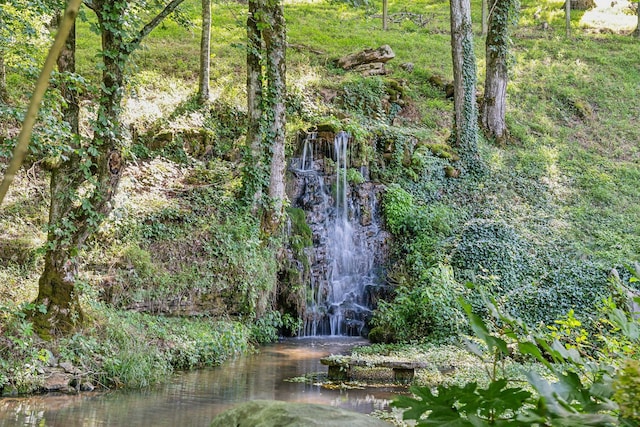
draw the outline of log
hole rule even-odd
[[[384,45],[376,49],[366,49],[360,52],[344,56],[337,61],[337,65],[345,70],[349,70],[363,64],[376,63],[385,63],[394,58],[396,56],[389,45]]]

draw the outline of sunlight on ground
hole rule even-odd
[[[630,2],[617,0],[596,0],[596,8],[586,11],[580,20],[580,25],[597,29],[608,29],[617,32],[626,32],[633,31],[636,27],[638,20],[637,16],[633,14],[630,9]]]

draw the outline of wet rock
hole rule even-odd
[[[222,413],[213,420],[211,427],[226,427],[230,426],[245,427],[252,427],[256,426],[265,427],[312,427],[316,426],[349,427],[389,427],[391,424],[367,415],[357,413],[329,406],[314,404],[292,403],[273,401],[258,401],[245,402]]]
[[[58,366],[64,370],[64,372],[75,375],[79,373],[79,371],[72,363],[68,362],[61,362]]]
[[[74,391],[69,385],[72,379],[71,375],[62,371],[62,369],[58,369],[49,373],[46,377],[43,386],[43,390],[49,392],[57,391],[66,393]]]
[[[95,387],[92,383],[88,382],[85,382],[80,384],[80,391],[87,392],[89,392],[94,391]]]

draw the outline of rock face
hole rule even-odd
[[[251,401],[239,405],[218,415],[212,422],[211,427],[226,427],[230,426],[243,427],[322,427],[328,426],[337,427],[389,427],[391,424],[366,415],[352,412],[338,408],[315,404],[290,403],[275,401]]]
[[[328,335],[366,335],[368,321],[383,286],[380,282],[381,270],[385,264],[390,236],[381,226],[380,205],[384,189],[382,185],[367,181],[367,168],[358,159],[358,148],[345,133],[315,132],[307,135],[299,150],[299,156],[292,159],[287,187],[287,194],[293,206],[304,210],[307,224],[311,231],[313,246],[306,251],[310,273],[310,279],[305,300],[307,304],[305,313],[300,313],[305,322],[304,331],[300,334],[305,336]]]
[[[376,49],[367,49],[363,51],[347,55],[337,60],[338,66],[346,70],[354,70],[361,73],[366,76],[387,74],[385,63],[394,58],[395,54],[389,45],[384,45]]]

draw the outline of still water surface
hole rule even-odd
[[[362,390],[328,390],[313,384],[283,381],[310,373],[326,372],[326,367],[320,364],[319,359],[327,355],[348,353],[353,345],[366,343],[356,338],[333,338],[320,338],[293,339],[260,348],[260,353],[240,357],[215,368],[176,374],[168,383],[143,391],[117,391],[106,393],[84,393],[73,396],[51,394],[27,398],[10,398],[0,399],[0,426],[96,427],[101,426],[208,426],[215,415],[239,402],[258,399],[268,399],[284,401],[327,404],[365,413],[378,409],[387,409],[390,400],[399,389],[389,388],[370,388]]]

